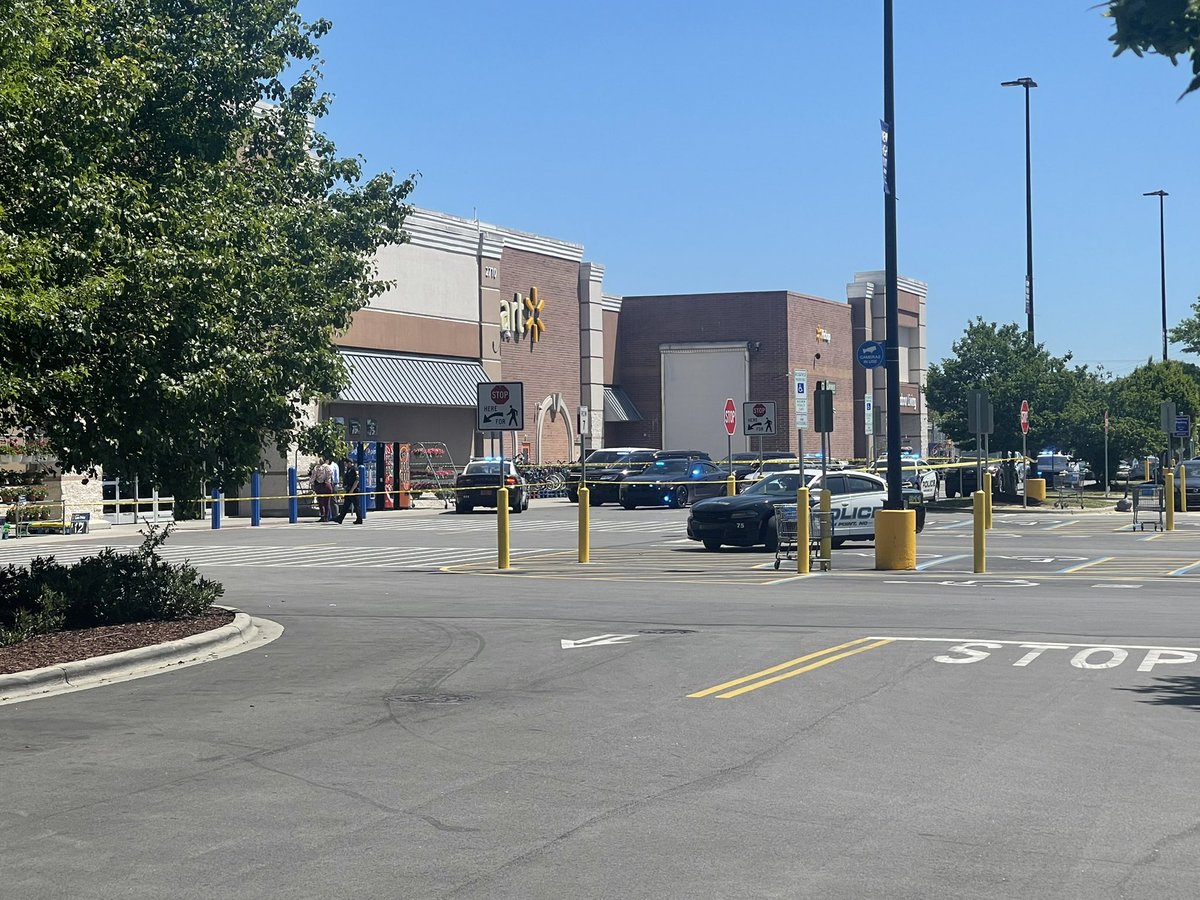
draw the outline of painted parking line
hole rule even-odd
[[[688,695],[689,698],[703,698],[715,695],[717,699],[729,699],[743,694],[813,670],[856,654],[880,647],[892,642],[892,638],[861,638],[846,643],[823,649],[742,677]]]
[[[1057,574],[1071,574],[1114,559],[1114,557],[1108,556],[1091,560],[1058,570]]]
[[[1200,560],[1179,568],[1168,573],[1169,576],[1182,576],[1200,568]]]
[[[968,558],[971,554],[959,554],[932,559],[919,564],[915,568],[916,571],[922,571],[941,564]]]

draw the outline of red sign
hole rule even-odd
[[[1021,430],[1023,434],[1027,434],[1029,429],[1029,415],[1030,409],[1028,400],[1023,400],[1021,404],[1020,413],[1020,420]]]
[[[766,412],[766,408],[764,404],[758,402],[753,408],[753,412],[756,417],[761,417],[765,416]]]
[[[728,435],[732,436],[735,430],[737,421],[736,407],[732,398],[726,400],[724,408],[724,424]]]
[[[508,388],[502,384],[498,384],[492,388],[490,395],[493,402],[497,404],[503,404],[507,402],[510,396]]]

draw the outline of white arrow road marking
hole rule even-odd
[[[578,640],[572,640],[560,639],[561,649],[571,649],[601,645],[625,643],[638,635],[631,634],[603,634]]]
[[[936,582],[938,585],[947,586],[1012,587],[1024,587],[1037,586],[1036,582],[1029,581],[1022,579],[1013,579],[1011,580],[948,580]]]

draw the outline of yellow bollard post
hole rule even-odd
[[[1151,478],[1151,463],[1148,457],[1144,459],[1144,481],[1149,482]]]
[[[797,567],[797,574],[805,575],[810,573],[810,558],[809,554],[810,540],[810,521],[809,492],[807,488],[802,487],[797,489],[797,543],[796,547]]]
[[[497,533],[498,547],[498,569],[505,570],[510,569],[510,542],[508,497],[509,493],[507,488],[502,487],[497,490],[497,517],[498,529]]]
[[[1180,503],[1179,511],[1185,513],[1188,511],[1186,490],[1186,468],[1181,461],[1178,468]]]
[[[986,548],[985,503],[983,491],[976,491],[973,495],[973,540],[974,560],[973,573],[978,574],[986,574]]]
[[[831,492],[827,489],[822,489],[820,493],[820,510],[821,514],[820,535],[821,558],[824,564],[831,568],[832,542],[831,499]]]
[[[578,491],[578,563],[590,563],[590,490],[582,485]]]
[[[1174,475],[1171,469],[1164,469],[1164,483],[1165,527],[1165,531],[1173,531],[1175,527],[1174,523],[1175,513]]]
[[[984,481],[983,490],[985,497],[985,509],[984,513],[985,519],[985,529],[991,530],[993,526],[992,519],[992,501],[993,479],[992,473],[988,472],[984,474]]]
[[[726,481],[726,496],[736,496],[736,477],[732,474],[728,474]]]

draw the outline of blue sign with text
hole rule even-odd
[[[866,341],[857,348],[857,359],[860,365],[869,370],[883,365],[885,360],[885,346],[883,342],[877,341]]]

